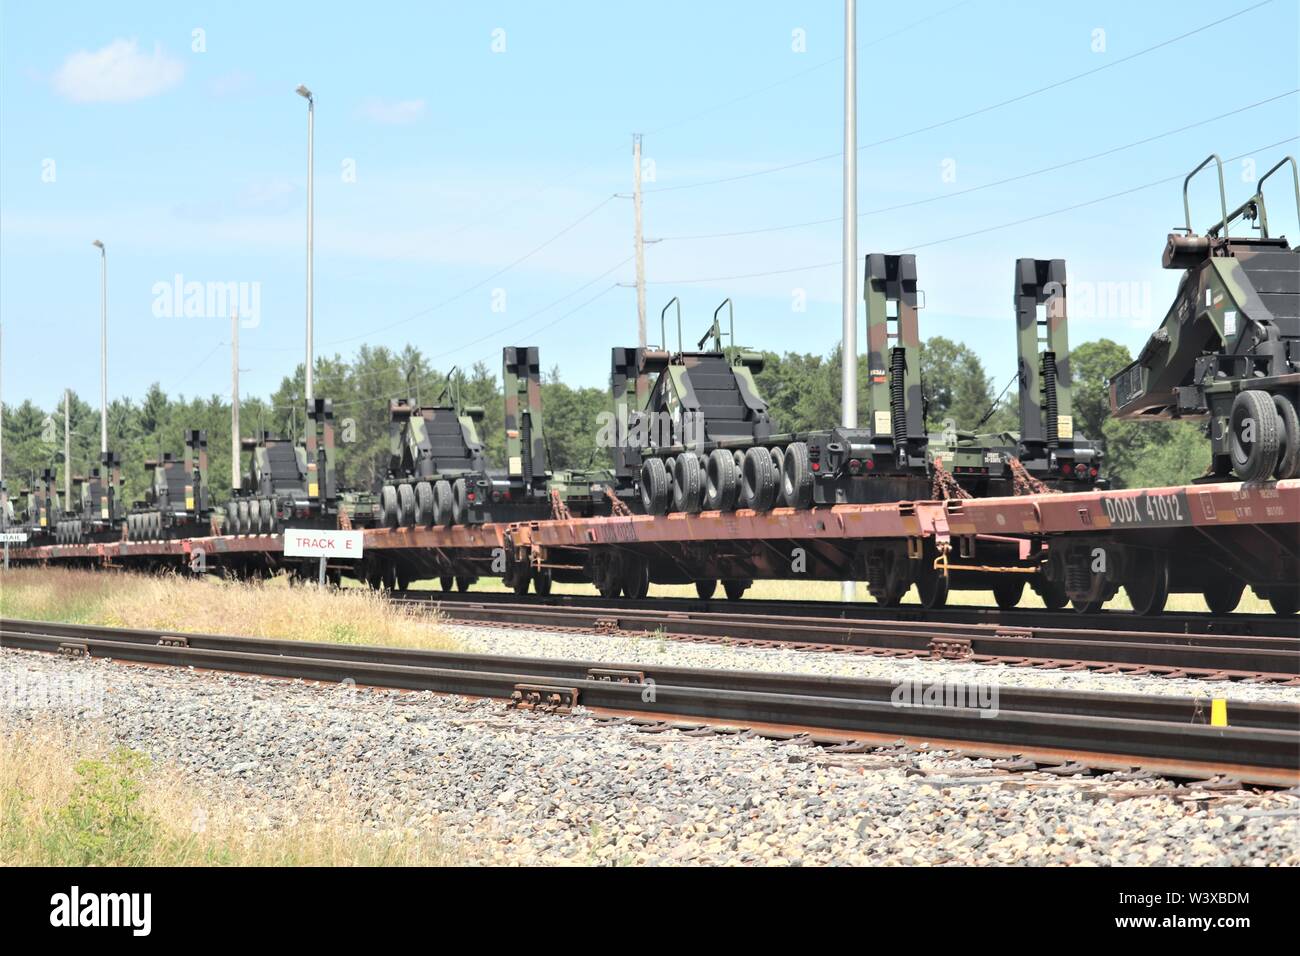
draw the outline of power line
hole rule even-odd
[[[930,124],[858,146],[859,152],[945,127],[1022,101],[1129,62],[1244,15],[1269,4],[1275,0],[1260,0],[1260,2],[1125,56],[1006,99]],[[819,156],[726,177],[648,189],[646,194],[676,191],[729,183],[772,174],[836,158],[842,155],[841,150]]]
[[[333,340],[324,344],[331,345],[354,341],[401,326],[447,306],[477,290],[543,250],[584,222],[613,200],[615,196],[611,194],[589,209],[562,229],[505,266],[452,296],[396,322],[355,335]]]
[[[1069,160],[1016,175],[955,191],[938,194],[924,198],[865,211],[859,214],[858,219],[954,198],[1019,181],[1098,159],[1153,142],[1222,119],[1239,114],[1299,93],[1300,89],[1294,89],[1215,116],[1210,117],[1132,142],[1086,156]],[[659,237],[656,241],[689,241],[733,238],[842,222],[840,216],[737,231]]]
[[[1183,179],[1186,174],[1180,173],[1134,187],[1053,210],[979,229],[892,250],[892,254],[907,252],[989,233],[1073,211],[1130,194]],[[780,275],[838,266],[842,263],[838,260],[776,270],[726,276],[658,281],[651,284],[664,285],[704,284]],[[1228,158],[1225,162],[1232,162],[1261,151],[1277,147],[1300,138],[1295,135],[1258,147]]]

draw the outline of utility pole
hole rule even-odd
[[[842,425],[847,428],[857,428],[857,366],[856,327],[858,306],[857,281],[857,203],[856,194],[857,176],[856,153],[856,0],[845,0],[845,28],[843,186],[842,314],[843,322],[842,357]],[[842,600],[853,601],[856,595],[856,582],[844,581],[842,587]]]
[[[645,281],[644,256],[644,246],[642,224],[642,162],[641,158],[642,138],[641,134],[634,134],[633,139],[634,173],[634,203],[636,278],[638,319],[638,343],[640,348],[644,350],[647,343]]]
[[[64,444],[64,496],[66,509],[71,509],[71,487],[70,422],[70,389],[65,388],[64,405],[64,423],[65,427]]]
[[[305,398],[309,405],[313,398],[313,323],[313,212],[314,198],[313,175],[314,103],[313,93],[304,85],[300,85],[295,91],[308,101],[308,126],[307,149],[308,153],[307,174],[307,255],[306,278],[306,343]]]
[[[240,416],[239,367],[238,363],[239,341],[237,310],[232,310],[231,326],[232,334],[232,400],[231,423],[231,472],[232,490],[239,491],[241,484],[240,451]]]
[[[106,249],[103,242],[95,239],[92,244],[100,250],[101,256],[101,453],[106,453],[108,449],[107,424],[107,388],[106,384],[107,368],[107,330],[106,307],[106,288],[107,278]]]

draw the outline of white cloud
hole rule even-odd
[[[423,117],[426,105],[424,99],[393,101],[371,98],[363,102],[359,110],[359,115],[374,122],[386,125],[404,125],[412,123]]]
[[[139,52],[137,40],[117,39],[95,52],[79,51],[70,55],[53,77],[53,87],[58,94],[75,102],[126,102],[156,95],[176,86],[183,78],[184,66],[180,61],[166,56],[157,44],[152,55]]]

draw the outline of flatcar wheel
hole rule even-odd
[[[1272,396],[1260,390],[1249,389],[1238,393],[1232,404],[1229,421],[1230,452],[1234,471],[1244,482],[1271,478],[1276,467],[1279,455],[1281,423]]]
[[[1300,589],[1285,586],[1268,589],[1262,596],[1266,597],[1273,609],[1274,613],[1280,616],[1294,616],[1300,608]]]
[[[704,494],[704,476],[700,460],[694,453],[684,452],[676,457],[674,469],[674,480],[672,484],[673,509],[682,513],[692,514],[697,513],[702,509]]]
[[[1281,443],[1278,461],[1274,474],[1275,478],[1281,480],[1300,476],[1300,418],[1294,404],[1284,395],[1274,395],[1274,402],[1280,423]]]
[[[656,458],[649,458],[642,465],[640,477],[640,489],[643,508],[646,513],[652,515],[665,515],[668,510],[670,488],[666,466],[663,460]]]
[[[737,601],[743,597],[751,582],[742,580],[728,580],[723,582],[724,592],[728,600]]]
[[[994,599],[998,607],[1002,609],[1011,609],[1018,606],[1023,595],[1025,583],[1023,578],[1017,576],[1006,580],[999,580],[993,586]]]
[[[457,590],[461,592],[467,592],[473,582],[473,578],[466,576],[456,576],[456,582]]]
[[[694,582],[695,589],[698,597],[702,600],[710,600],[714,595],[716,591],[718,582],[715,578],[710,580],[698,581]]]
[[[729,451],[722,449],[715,449],[708,457],[706,468],[705,493],[705,506],[708,510],[721,511],[729,511],[733,509],[737,490],[737,472],[734,459]]]
[[[397,583],[397,576],[396,563],[389,561],[384,564],[382,572],[382,585],[385,590],[392,591],[396,589]]]
[[[1043,579],[1036,590],[1048,610],[1060,610],[1070,601],[1062,583]]]
[[[522,596],[527,594],[532,580],[532,575],[531,568],[524,566],[517,566],[512,570],[514,571],[510,585],[515,594]]]
[[[1202,590],[1202,595],[1210,612],[1216,615],[1225,615],[1234,611],[1239,604],[1245,588],[1245,583],[1236,577],[1226,574],[1218,574],[1207,581]]]
[[[534,576],[533,582],[535,591],[538,595],[545,596],[551,593],[553,581],[549,570],[538,571]]]
[[[1160,553],[1153,553],[1143,560],[1135,562],[1135,575],[1125,581],[1124,588],[1135,613],[1147,616],[1158,614],[1164,609],[1168,597],[1170,580],[1167,556]]]
[[[946,603],[949,591],[949,577],[938,570],[928,566],[919,572],[916,581],[916,585],[921,605],[928,609],[935,609],[943,607]]]
[[[634,559],[626,562],[623,571],[623,583],[622,590],[624,597],[637,600],[647,597],[650,582],[648,565],[644,560]]]
[[[451,575],[443,575],[439,577],[439,582],[442,592],[449,592],[453,590],[454,582],[454,577]]]
[[[797,509],[806,509],[811,507],[813,499],[813,477],[808,446],[803,442],[793,442],[787,448],[783,458],[780,476],[781,482],[781,499],[786,506]]]
[[[434,524],[434,493],[431,484],[426,481],[421,481],[415,486],[416,508],[416,519],[415,523],[419,526],[426,527]]]
[[[395,573],[397,586],[402,592],[408,590],[412,579],[410,573],[404,567],[400,565],[396,567]]]
[[[1071,599],[1070,602],[1074,609],[1081,614],[1091,614],[1100,611],[1104,605],[1104,601],[1100,599],[1090,599],[1086,600],[1076,599]]]

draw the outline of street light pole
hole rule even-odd
[[[101,254],[101,442],[101,453],[106,453],[108,449],[107,422],[107,387],[106,383],[107,369],[107,327],[106,298],[107,276],[106,249],[103,242],[97,239],[93,241],[93,245],[99,249]]]
[[[856,155],[856,0],[845,0],[844,130],[842,290],[842,423],[845,428],[857,428],[857,365],[856,328],[858,304],[857,299],[857,207],[856,192],[857,178]],[[855,598],[856,584],[845,580],[842,587],[842,600],[850,601]]]
[[[314,194],[313,174],[314,130],[314,98],[312,92],[304,85],[300,85],[296,92],[308,101],[308,152],[307,175],[307,255],[306,278],[306,344],[305,397],[309,404],[313,398],[313,238],[313,216]]]

